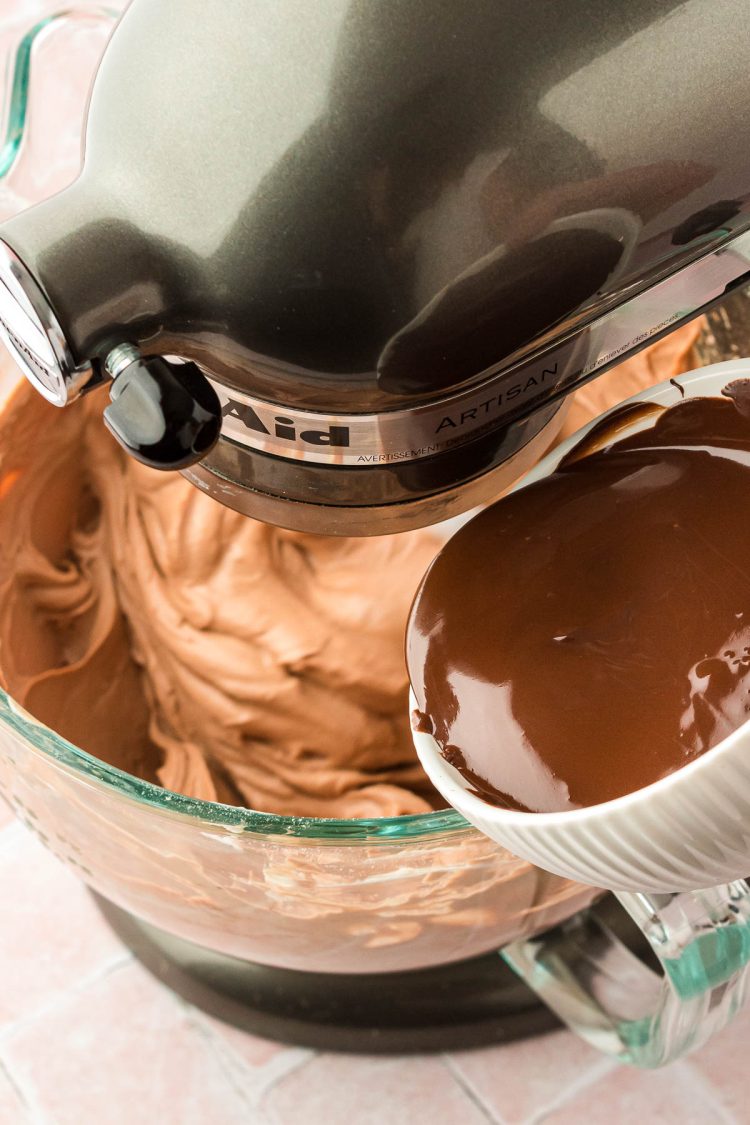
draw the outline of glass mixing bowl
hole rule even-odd
[[[73,867],[89,885],[116,904],[163,929],[217,951],[264,964],[310,971],[358,973],[416,968],[473,956],[544,928],[571,914],[591,898],[593,892],[535,869],[498,848],[451,811],[402,818],[342,821],[273,816],[181,797],[106,766],[35,721],[2,692],[0,696],[0,791],[16,812],[64,862]]]

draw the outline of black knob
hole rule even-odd
[[[142,358],[136,354],[118,370],[110,389],[111,404],[104,411],[105,424],[127,452],[143,463],[158,469],[178,471],[199,461],[216,444],[221,428],[221,407],[215,391],[197,365],[190,363],[173,363],[157,356]]]

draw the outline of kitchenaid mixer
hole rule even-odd
[[[220,502],[274,524],[332,534],[378,534],[437,522],[492,498],[528,468],[554,435],[564,394],[705,307],[750,275],[745,79],[750,15],[741,0],[589,2],[566,0],[549,20],[548,5],[428,0],[422,5],[336,0],[173,5],[134,0],[115,31],[96,78],[89,108],[83,172],[71,187],[5,224],[0,232],[0,324],[23,369],[42,395],[60,406],[113,379],[105,421],[127,450],[150,463],[179,469]],[[718,39],[716,22],[733,32]]]

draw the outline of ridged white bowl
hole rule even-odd
[[[437,742],[428,734],[414,732],[414,741],[421,763],[436,788],[450,804],[481,831],[519,857],[547,870],[577,881],[616,891],[669,892],[702,889],[745,877],[750,871],[750,723],[746,723],[712,750],[666,778],[626,796],[581,810],[533,814],[495,808],[470,790],[470,784],[442,758]],[[730,380],[750,376],[750,359],[713,365],[677,378],[687,397],[718,394]],[[554,450],[524,480],[520,487],[546,476],[591,427],[587,426]],[[663,383],[628,400],[632,402],[655,402],[670,405],[680,400],[680,392],[672,383]],[[649,425],[647,420],[624,432],[632,433]],[[417,707],[412,695],[411,708]]]

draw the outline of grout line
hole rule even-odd
[[[505,1125],[505,1121],[486,1101],[470,1080],[463,1072],[460,1066],[450,1054],[444,1054],[441,1059],[442,1063],[465,1094],[491,1125]]]
[[[540,1125],[552,1113],[564,1107],[572,1101],[580,1094],[623,1064],[618,1063],[614,1058],[607,1056],[594,1063],[554,1097],[550,1102],[536,1110],[527,1121],[526,1125]]]
[[[0,1058],[0,1071],[7,1076],[21,1103],[24,1114],[24,1125],[56,1125],[47,1116],[38,1104],[33,1087],[28,1090],[24,1089],[21,1080],[16,1080],[10,1073],[5,1063]],[[17,1121],[12,1125],[20,1125]]]
[[[42,1121],[38,1109],[34,1107],[28,1095],[20,1084],[5,1060],[0,1057],[0,1076],[4,1077],[18,1099],[26,1115],[30,1121]]]
[[[286,1046],[265,1063],[255,1068],[244,1059],[241,1055],[205,1018],[200,1009],[186,1001],[180,1000],[187,1012],[190,1023],[209,1044],[223,1063],[236,1074],[245,1079],[246,1085],[242,1090],[243,1098],[252,1097],[253,1108],[258,1108],[262,1099],[278,1082],[312,1060],[317,1053],[306,1048]]]
[[[8,1059],[3,1057],[0,1049],[0,1072],[6,1077],[20,1101],[25,1112],[27,1125],[56,1125],[56,1122],[50,1120],[47,1114],[41,1107],[38,1101],[35,1085],[30,1079],[28,1087],[22,1075],[17,1074],[10,1064]]]
[[[723,1104],[720,1093],[704,1076],[700,1071],[693,1067],[688,1056],[681,1066],[689,1076],[691,1081],[703,1094],[712,1105],[714,1112],[719,1112],[715,1120],[722,1125],[740,1125],[739,1121],[730,1108]]]
[[[128,950],[119,952],[89,975],[78,980],[56,996],[51,1002],[36,1009],[28,1016],[23,1016],[0,1028],[0,1047],[18,1033],[42,1019],[54,1013],[74,996],[78,995],[133,961],[133,954]]]
[[[259,1107],[269,1094],[284,1078],[311,1064],[318,1056],[318,1052],[299,1048],[302,1053],[294,1059],[290,1059],[285,1066],[278,1066],[275,1072],[269,1074],[267,1080],[262,1083],[259,1093]],[[272,1063],[268,1068],[269,1072],[272,1068]]]
[[[175,994],[175,998],[185,1014],[188,1024],[195,1033],[203,1042],[206,1048],[216,1057],[227,1084],[234,1090],[250,1115],[257,1107],[258,1098],[252,1095],[255,1093],[240,1081],[236,1072],[239,1068],[235,1066],[235,1060],[218,1037],[213,1035],[210,1028],[204,1025],[200,1020],[193,1018],[196,1010],[187,1002]]]

